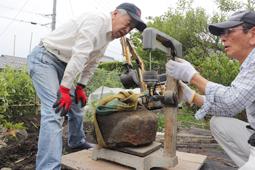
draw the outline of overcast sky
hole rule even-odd
[[[51,18],[44,15],[52,14],[53,4],[53,0],[0,0],[0,54],[9,55],[13,55],[21,57],[26,57],[30,50],[39,42],[41,37],[42,37],[51,31]],[[102,0],[57,0],[57,23],[56,27],[71,18],[79,15],[85,11],[96,10],[108,12],[112,11],[118,5],[123,2],[130,2],[136,4],[141,9],[143,18],[150,16],[159,16],[165,13],[169,7],[175,7],[177,0]],[[119,44],[119,40],[115,40],[107,49],[106,54],[116,58],[121,58],[121,48]],[[214,0],[195,0],[195,6],[200,6],[208,10],[208,12],[213,12],[215,10]],[[28,23],[31,22],[37,23],[35,25]]]

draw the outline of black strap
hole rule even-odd
[[[253,133],[250,137],[248,141],[248,142],[251,146],[255,147],[255,133]]]
[[[252,126],[251,128],[251,125],[247,125],[246,128],[251,130],[255,131],[255,130]]]

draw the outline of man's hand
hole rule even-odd
[[[183,59],[177,58],[176,61],[171,60],[170,59],[166,65],[166,73],[171,76],[178,80],[182,80],[182,81],[190,83],[191,80],[193,76],[197,73],[198,73],[192,65],[187,61]]]
[[[86,93],[83,89],[85,86],[81,84],[77,84],[75,91],[75,102],[77,105],[80,101],[81,103],[81,107],[84,107],[86,105],[87,99]]]
[[[55,113],[59,113],[59,111],[61,116],[66,116],[66,115],[70,109],[70,108],[72,101],[69,93],[70,91],[71,90],[63,86],[60,86],[60,87],[57,94],[57,99],[53,106],[54,109],[55,107]]]
[[[179,89],[179,94],[178,92],[179,96],[179,99],[184,101],[190,104],[194,103],[193,102],[194,97],[195,95],[195,91],[193,90],[187,85],[181,81],[179,81],[179,86],[180,84]]]

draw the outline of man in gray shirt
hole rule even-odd
[[[174,77],[176,79],[184,81],[196,86],[203,95],[200,95],[192,90],[185,84],[181,82],[180,84],[183,90],[182,100],[193,103],[201,107],[194,116],[198,119],[202,119],[207,114],[215,115],[213,116],[210,122],[210,126],[212,134],[218,142],[234,162],[240,167],[244,165],[249,157],[249,162],[255,159],[255,147],[248,144],[248,140],[254,132],[255,126],[255,11],[240,11],[233,14],[227,21],[209,25],[209,31],[214,35],[219,36],[224,46],[225,51],[229,57],[238,60],[241,65],[240,72],[231,84],[230,86],[225,86],[215,83],[209,81],[200,75],[190,63],[181,59],[174,61],[170,60],[166,65],[167,74]],[[232,117],[239,113],[245,109],[248,119],[248,123]],[[253,167],[255,170],[255,164],[253,161]]]

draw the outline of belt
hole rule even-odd
[[[45,49],[47,51],[45,52],[49,54],[47,56],[51,58],[55,58],[54,59],[59,61],[59,62],[63,63],[64,67],[65,65],[66,67],[67,63],[59,59],[55,54],[51,52],[46,48],[45,47],[42,41],[39,41],[41,42],[37,45],[40,47]]]
[[[247,125],[246,128],[251,130],[255,131],[255,130],[251,125]]]
[[[41,47],[43,47],[44,46],[42,41],[40,41],[38,45]]]

